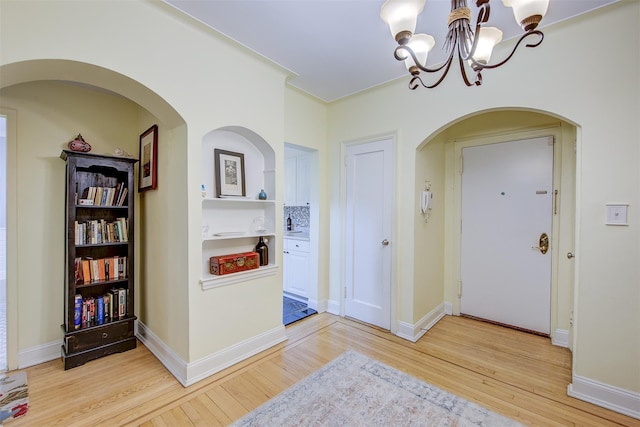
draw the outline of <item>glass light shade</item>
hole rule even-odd
[[[529,17],[537,15],[544,17],[548,8],[549,0],[503,0],[503,4],[508,7],[512,7],[515,19],[519,25]]]
[[[478,35],[478,42],[473,57],[474,61],[484,64],[488,64],[494,47],[501,42],[503,33],[502,31],[495,27],[481,27]]]
[[[397,34],[403,31],[408,31],[414,34],[418,15],[420,14],[424,8],[425,0],[388,0],[382,5],[380,15],[381,19],[389,25],[392,36],[395,38]]]
[[[421,66],[426,66],[426,62],[429,51],[434,47],[435,41],[433,37],[429,35],[425,34],[415,34],[411,39],[408,44],[408,45],[414,52]],[[413,58],[409,56],[404,62],[408,71],[414,64]]]

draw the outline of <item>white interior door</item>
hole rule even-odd
[[[553,150],[553,137],[545,137],[532,139],[463,148],[462,201],[461,274],[462,286],[461,313],[547,334],[550,330],[551,248],[544,254],[538,248],[541,235],[545,232],[550,241],[552,220]]]
[[[391,226],[393,177],[392,140],[385,140],[347,147],[346,206],[346,237],[345,241],[346,267],[345,315],[386,329],[390,329],[391,285]]]

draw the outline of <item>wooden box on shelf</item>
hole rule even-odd
[[[259,267],[259,257],[257,252],[245,252],[244,253],[240,253],[218,256],[214,256],[210,258],[210,273],[214,275],[222,275],[256,269]]]
[[[134,256],[134,165],[137,159],[99,155],[63,150],[60,157],[66,161],[65,270],[64,312],[62,356],[65,369],[73,368],[94,359],[114,353],[126,351],[136,347],[136,339],[134,335],[134,284],[133,280]]]

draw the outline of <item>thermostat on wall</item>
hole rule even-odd
[[[606,225],[628,225],[627,220],[627,212],[628,204],[606,204]]]

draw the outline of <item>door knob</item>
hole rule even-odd
[[[533,249],[538,249],[542,254],[546,254],[549,248],[549,239],[547,234],[546,233],[542,233],[539,238],[539,242],[538,246],[532,246]]]
[[[386,239],[385,239],[380,243],[384,246],[388,246],[389,245],[389,241]]]
[[[575,256],[572,252],[568,252],[567,254],[567,258],[570,259],[574,258]]]

